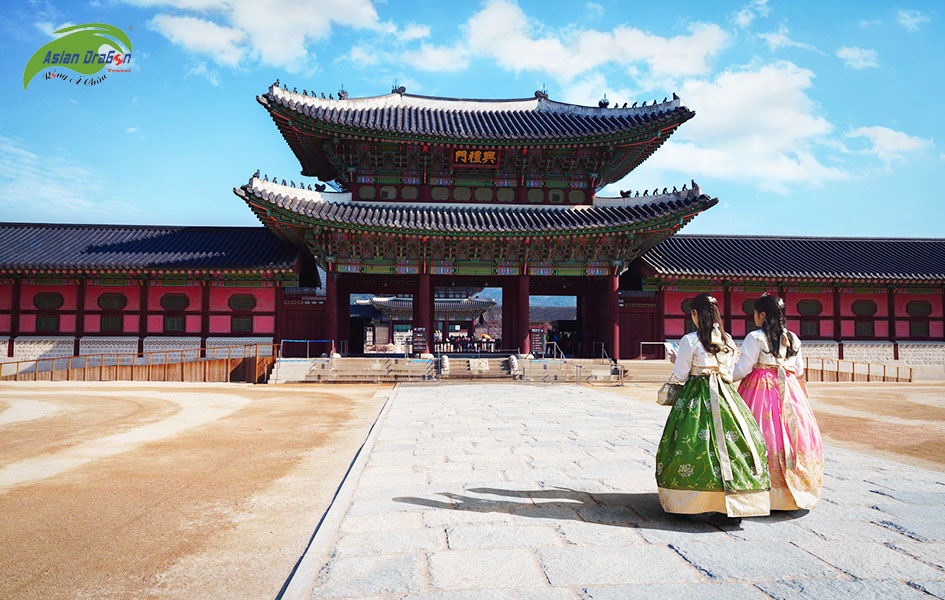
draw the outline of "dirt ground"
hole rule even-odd
[[[272,598],[278,593],[377,415],[391,386],[286,386],[119,384],[3,384],[0,395],[0,598]]]
[[[935,381],[910,383],[840,383],[814,382],[808,383],[811,405],[826,443],[935,470],[945,471],[945,382]],[[628,383],[623,386],[607,388],[608,391],[630,396],[640,401],[655,402],[660,383]]]

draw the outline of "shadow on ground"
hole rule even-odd
[[[469,493],[501,497],[506,499],[491,499],[446,492],[437,493],[444,500],[415,497],[394,497],[393,501],[439,509],[487,513],[502,513],[540,519],[573,520],[604,525],[694,533],[704,532],[708,534],[724,531],[741,531],[741,519],[731,518],[721,514],[681,515],[667,513],[662,509],[657,493],[610,493],[588,492],[558,487],[535,490],[515,490],[479,487],[467,489]],[[778,512],[766,517],[755,517],[751,520],[769,523],[792,520],[806,515],[808,511]]]

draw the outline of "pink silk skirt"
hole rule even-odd
[[[778,383],[778,370],[756,368],[740,382],[738,391],[759,424],[767,445],[771,487],[770,494],[771,510],[787,510],[812,509],[819,503],[824,470],[824,458],[822,438],[807,397],[794,373],[786,372],[786,394],[790,403],[783,412]]]

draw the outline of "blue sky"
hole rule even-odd
[[[277,77],[292,87],[331,93],[343,85],[353,97],[388,93],[395,80],[411,93],[460,97],[527,98],[544,85],[555,100],[594,105],[603,94],[615,102],[652,101],[676,93],[698,114],[640,168],[602,195],[616,195],[616,190],[679,186],[693,179],[721,202],[685,228],[692,233],[942,237],[945,215],[937,186],[945,166],[945,122],[939,109],[945,89],[945,46],[940,3],[763,1],[717,2],[666,2],[646,6],[620,1],[564,2],[491,0],[479,3],[369,1],[277,2],[273,0],[98,0],[75,2],[5,2],[0,21],[3,71],[0,118],[0,216],[1,220],[103,223],[254,225],[258,221],[231,192],[256,170],[299,182],[301,167],[256,99]],[[132,73],[111,74],[99,87],[80,87],[37,77],[24,92],[21,79],[28,58],[64,24],[109,23],[127,31],[133,43]]]

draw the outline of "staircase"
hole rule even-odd
[[[498,358],[452,358],[448,359],[449,369],[441,371],[440,375],[441,379],[512,379],[508,357]]]

